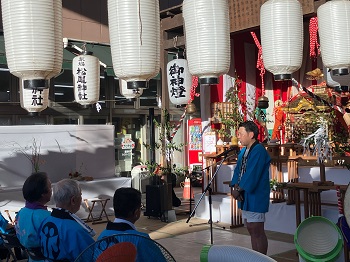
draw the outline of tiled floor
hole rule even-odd
[[[245,227],[230,229],[228,224],[213,225],[213,233],[211,237],[210,226],[207,221],[195,218],[191,218],[187,224],[189,213],[189,201],[183,200],[182,204],[179,208],[175,208],[176,214],[176,221],[169,223],[162,222],[157,218],[150,218],[143,216],[137,221],[136,225],[139,230],[150,234],[151,238],[156,240],[166,248],[174,257],[178,262],[196,261],[200,261],[200,253],[203,246],[211,244],[211,238],[214,245],[234,245],[251,248],[249,235]],[[291,235],[268,231],[267,233],[269,244],[268,255],[279,262],[299,261],[293,241],[293,236]],[[104,229],[106,224],[96,224],[92,225],[99,236],[99,232]],[[181,197],[181,189],[176,189],[177,195]]]

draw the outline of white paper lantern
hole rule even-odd
[[[91,54],[93,52],[85,52],[84,54],[77,56],[73,58],[73,64],[72,68],[74,89],[74,94],[76,102],[82,105],[87,105],[95,103],[98,101],[100,92],[100,68],[99,59]]]
[[[32,115],[38,115],[38,113],[42,111],[48,107],[49,97],[49,89],[40,89],[40,90],[35,88],[33,89],[25,89],[23,86],[23,80],[20,80],[20,86],[19,84],[20,94],[20,104],[22,108],[26,110]]]
[[[6,54],[9,69],[12,74],[23,79],[23,86],[30,89],[35,88],[42,89],[48,87],[48,80],[60,73],[62,64],[63,55],[62,32],[62,0],[2,0],[1,3],[4,35]]]
[[[143,88],[147,88],[148,80],[154,77],[159,73],[160,65],[160,27],[159,4],[159,0],[108,0],[108,11],[109,27],[111,50],[114,72],[118,78],[126,80],[130,89]]]
[[[228,0],[183,0],[183,14],[186,44],[186,50],[189,69],[191,74],[199,77],[200,84],[217,84],[219,76],[228,72],[230,64],[230,36],[229,13]]]
[[[130,100],[133,100],[139,97],[143,94],[143,89],[128,89],[127,86],[127,81],[120,79],[119,80],[119,87],[121,95],[125,97]]]
[[[192,82],[192,77],[190,73],[188,68],[188,64],[186,59],[177,58],[167,63],[167,79],[169,96],[170,102],[177,106],[186,105],[190,98],[190,94]]]
[[[274,75],[274,80],[287,80],[291,79],[291,74],[299,69],[302,65],[303,43],[303,17],[302,6],[298,0],[269,0],[262,5],[260,11],[260,24],[261,42],[263,59],[265,68]]]
[[[324,66],[330,68],[334,75],[344,75],[349,73],[350,61],[350,2],[346,0],[339,0],[335,1],[329,1],[319,7],[317,11],[319,32],[321,53]]]

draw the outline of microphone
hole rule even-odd
[[[237,150],[237,148],[235,147],[230,147],[230,148],[226,150],[215,157],[227,156],[230,152]]]

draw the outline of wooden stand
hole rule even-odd
[[[84,199],[85,204],[89,212],[89,214],[86,220],[86,222],[92,222],[92,224],[104,223],[109,222],[108,214],[107,214],[105,209],[107,202],[111,199],[107,198],[105,199],[91,199],[93,200],[88,199]],[[99,203],[101,206],[101,211],[98,217],[94,218],[92,213],[96,203]],[[92,206],[90,207],[88,202],[90,201],[92,204]],[[103,217],[107,218],[105,219],[107,220],[102,220]]]

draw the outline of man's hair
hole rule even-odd
[[[141,207],[141,193],[139,190],[132,188],[128,188],[124,187],[126,188],[120,188],[115,191],[113,199],[113,204],[115,216],[117,218],[127,218],[133,214],[135,210],[136,210]]]
[[[254,133],[254,137],[252,138],[257,139],[258,139],[259,130],[257,125],[252,121],[246,121],[241,123],[240,122],[239,127],[244,127],[247,132],[252,132]]]
[[[57,206],[58,205],[65,204],[69,204],[72,196],[80,196],[81,194],[81,190],[79,184],[76,180],[70,179],[63,179],[56,183],[54,187],[53,188],[53,198]]]
[[[44,172],[38,172],[30,175],[25,181],[22,188],[22,191],[24,199],[29,202],[34,202],[39,201],[42,196],[42,194],[48,193],[49,192],[48,183],[47,183],[49,179],[46,173]]]

